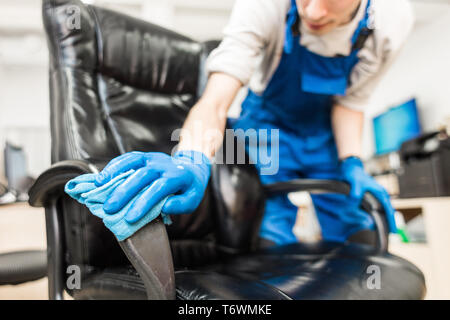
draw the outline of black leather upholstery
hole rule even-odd
[[[71,293],[74,299],[81,300],[146,300],[146,292],[144,284],[136,271],[130,266],[121,266],[123,267],[106,268],[98,272],[90,274],[82,282],[83,290],[73,290]]]
[[[239,277],[233,274],[227,274],[208,271],[191,271],[180,271],[176,273],[177,293],[177,298],[181,300],[215,300],[219,299],[236,300],[292,300],[286,294],[274,287],[256,279],[248,279]]]
[[[100,169],[111,159],[122,153],[133,150],[170,152],[176,143],[172,135],[182,124],[190,108],[198,98],[206,79],[201,71],[205,58],[218,42],[200,43],[160,27],[115,12],[84,4],[76,0],[43,0],[43,14],[50,54],[50,75],[52,162],[77,159],[85,161]],[[202,203],[194,214],[173,217],[174,223],[167,228],[176,272],[177,298],[182,299],[290,299],[407,298],[420,299],[424,293],[424,280],[420,271],[408,262],[385,253],[376,254],[364,245],[321,244],[316,246],[298,245],[256,251],[258,231],[263,212],[265,195],[255,168],[249,165],[215,165],[212,171],[212,178]],[[57,241],[62,241],[63,267],[74,263],[82,268],[82,290],[68,290],[75,299],[146,299],[144,285],[112,235],[95,216],[62,192],[60,177],[40,178],[41,186],[34,186],[30,203],[47,206],[43,199],[51,198],[55,202],[63,229]],[[382,290],[370,292],[364,289],[365,270],[369,264],[378,264],[382,271]],[[78,7],[81,14],[81,29],[69,28],[67,22],[72,6]],[[38,189],[46,189],[53,181],[59,181],[58,190],[48,189],[49,195],[41,195]]]
[[[232,275],[243,279],[261,282],[278,290],[292,299],[421,299],[425,291],[424,280],[422,272],[409,262],[405,260],[387,253],[373,254],[373,246],[350,244],[320,243],[315,245],[296,244],[273,248],[247,255],[233,258],[226,263],[221,263],[214,266],[208,266],[208,270],[213,270],[218,273]],[[369,266],[375,266],[379,271],[380,276],[379,289],[371,287]]]

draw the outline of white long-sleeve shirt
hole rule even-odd
[[[248,85],[250,89],[256,93],[262,93],[267,86],[280,61],[284,46],[286,15],[290,7],[290,0],[236,0],[228,23],[224,30],[224,37],[219,47],[212,51],[207,60],[206,67],[207,72],[223,72],[236,78],[244,85]],[[364,110],[376,85],[380,80],[383,74],[395,58],[405,41],[413,26],[413,19],[412,8],[407,0],[372,0],[373,16],[375,27],[373,35],[369,37],[358,54],[359,61],[352,70],[350,77],[350,85],[347,89],[345,96],[335,96],[335,102],[346,107],[356,110]],[[348,23],[338,27],[324,35],[318,36],[311,33],[300,24],[301,44],[311,51],[322,56],[349,55],[352,46],[351,39],[359,22],[364,16],[368,0],[363,0],[354,18]]]

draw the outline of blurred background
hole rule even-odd
[[[378,87],[365,116],[364,141],[364,157],[368,168],[391,193],[399,213],[397,218],[402,232],[392,243],[392,250],[416,263],[425,273],[429,290],[427,298],[450,298],[450,279],[446,271],[450,268],[448,228],[450,228],[450,170],[443,167],[450,162],[446,147],[450,122],[450,0],[411,0],[416,18],[414,28],[401,54]],[[0,150],[0,253],[14,250],[45,249],[45,225],[42,210],[29,208],[26,203],[26,192],[33,179],[50,166],[50,148],[48,66],[47,46],[41,18],[41,0],[0,0]],[[163,26],[197,40],[220,39],[222,30],[227,22],[234,0],[92,0],[83,2],[113,9]],[[0,299],[46,299],[45,279],[24,285],[16,286],[0,286]],[[303,215],[296,226],[299,239],[315,239],[317,234],[309,199],[306,195],[301,194],[293,197]],[[233,105],[229,115],[239,114],[239,103],[245,93],[245,88]]]

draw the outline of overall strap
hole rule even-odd
[[[287,14],[286,24],[285,35],[284,47],[284,51],[289,54],[292,52],[293,43],[294,41],[294,37],[292,31],[292,29],[298,18],[299,18],[297,9],[296,2],[295,0],[291,0],[291,6]]]
[[[363,48],[366,41],[374,32],[373,10],[371,0],[368,1],[365,14],[363,19],[359,23],[357,28],[352,38],[353,47],[352,45],[352,51],[357,51]]]

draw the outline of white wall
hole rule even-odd
[[[414,1],[413,6],[416,17],[415,26],[400,55],[394,64],[378,87],[373,98],[372,105],[366,116],[366,122],[364,134],[364,155],[368,158],[374,151],[372,117],[376,115],[390,107],[397,105],[413,97],[417,99],[421,123],[424,131],[430,131],[435,130],[444,123],[445,119],[450,117],[450,3],[446,1],[438,1],[429,0],[425,1]]]
[[[49,122],[47,51],[41,19],[41,5],[39,0],[1,0],[0,5],[0,151],[0,178],[3,173],[3,148],[5,139],[24,148],[28,157],[28,167],[31,175],[38,175],[50,162],[50,147]]]
[[[5,140],[23,147],[27,155],[28,169],[33,176],[37,175],[50,164],[50,146],[48,90],[47,67],[33,66],[23,67],[15,66],[13,67],[4,67],[0,69],[0,88],[2,88],[0,95],[0,145],[3,150]],[[0,164],[3,172],[3,151],[2,149]]]

